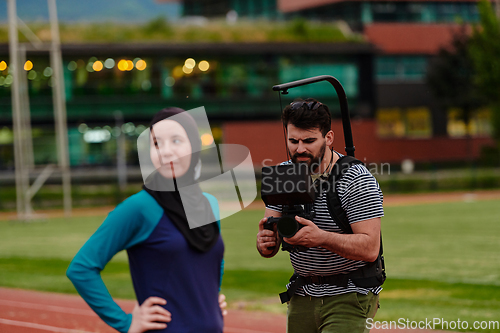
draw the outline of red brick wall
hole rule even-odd
[[[466,138],[453,138],[445,137],[425,139],[409,139],[405,138],[385,139],[379,138],[376,133],[376,123],[372,120],[354,120],[351,125],[353,134],[354,144],[356,148],[355,157],[369,163],[398,163],[407,158],[420,162],[463,161],[467,159],[468,145],[470,143],[473,158],[479,157],[480,150],[483,145],[492,145],[494,141],[490,138],[474,138],[468,143]],[[263,163],[269,165],[276,164],[286,159],[285,142],[281,122],[277,121],[257,122],[228,122],[223,125],[223,142],[243,145],[249,148],[254,165],[259,166]],[[335,134],[334,149],[345,154],[342,126],[340,121],[333,121],[332,128]]]
[[[365,27],[364,33],[367,41],[375,45],[385,53],[390,54],[426,54],[433,55],[438,53],[441,48],[446,48],[450,46],[454,36],[462,31],[463,27],[458,24],[440,24],[406,23],[373,23]],[[465,32],[470,35],[472,31],[471,26],[465,26]]]

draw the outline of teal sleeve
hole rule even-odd
[[[104,321],[110,326],[121,332],[128,332],[133,316],[124,312],[113,300],[102,280],[100,273],[116,253],[142,242],[148,238],[163,215],[163,210],[151,196],[144,190],[127,199],[116,207],[107,217],[99,228],[81,248],[72,261],[66,273],[81,296],[98,315]]]
[[[221,229],[220,218],[220,214],[218,202],[216,198],[214,196],[207,193],[203,193],[208,200],[210,204],[219,228],[220,231]],[[219,292],[222,283],[222,279],[224,272],[224,257],[221,262],[221,270],[220,275]]]

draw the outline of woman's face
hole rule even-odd
[[[153,125],[150,141],[150,156],[153,164],[163,177],[169,178],[180,177],[184,175],[189,168],[191,161],[192,148],[189,139],[185,130],[178,122],[171,120],[165,119]],[[172,166],[173,164],[174,173],[172,173]]]

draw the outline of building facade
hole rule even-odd
[[[461,31],[461,22],[472,23],[478,20],[477,1],[415,1],[269,0],[184,0],[183,14],[223,18],[231,9],[240,17],[283,20],[301,17],[317,20],[341,20],[347,22],[352,31],[363,34],[365,43],[249,43],[123,44],[103,45],[95,44],[62,46],[67,103],[71,166],[75,167],[92,165],[113,166],[116,161],[116,137],[122,134],[127,136],[128,164],[138,164],[134,140],[147,125],[153,114],[164,107],[173,105],[188,109],[204,105],[214,128],[214,140],[225,141],[223,130],[228,122],[277,121],[282,107],[296,98],[314,96],[331,107],[334,118],[339,119],[338,99],[329,84],[323,83],[290,90],[290,94],[281,97],[270,89],[273,85],[318,75],[329,74],[339,79],[346,91],[353,120],[370,124],[356,127],[372,133],[363,137],[371,143],[382,140],[425,140],[432,147],[432,140],[437,139],[444,149],[455,146],[442,138],[463,139],[467,133],[478,138],[488,138],[491,131],[487,110],[475,110],[468,129],[460,118],[460,110],[444,110],[433,96],[425,80],[430,60]],[[27,54],[32,66],[27,70],[36,164],[54,163],[56,157],[51,92],[51,69],[47,55],[32,52]],[[12,170],[14,166],[10,88],[12,81],[8,67],[8,45],[0,45],[0,170]],[[385,154],[381,148],[376,161],[396,161],[397,157]],[[114,115],[117,110],[124,115],[125,124],[118,129]],[[448,157],[449,159],[467,159],[466,152]],[[435,157],[424,154],[417,157],[422,160]],[[400,159],[413,157],[405,152]],[[473,154],[479,156],[478,147]]]
[[[408,137],[463,136],[467,133],[474,135],[485,136],[491,134],[488,110],[478,110],[473,114],[468,129],[463,121],[460,110],[443,110],[438,101],[434,99],[431,91],[425,81],[429,63],[437,54],[441,48],[449,46],[455,35],[460,34],[463,26],[479,22],[479,15],[477,7],[478,0],[364,0],[275,0],[267,1],[215,0],[182,0],[185,15],[203,15],[209,17],[224,16],[230,10],[235,11],[239,17],[254,19],[259,18],[291,19],[300,18],[322,21],[339,21],[346,22],[352,31],[363,35],[377,50],[374,60],[378,129],[380,135],[386,137]],[[210,11],[210,8],[220,8],[217,12]]]
[[[127,138],[129,164],[137,164],[136,139],[156,112],[167,106],[177,106],[189,110],[203,105],[215,130],[215,140],[223,140],[221,128],[225,121],[279,120],[280,116],[280,95],[272,90],[273,85],[318,75],[331,74],[342,82],[350,103],[352,117],[373,117],[375,113],[375,87],[373,81],[373,61],[374,49],[369,43],[347,43],[324,45],[293,43],[285,44],[249,43],[219,44],[190,43],[181,45],[165,44],[62,45],[71,164],[76,167],[94,165],[111,166],[115,164],[117,135],[124,134]],[[52,71],[47,54],[29,52],[24,68],[28,77],[35,164],[54,163],[56,157],[53,121],[51,80]],[[11,89],[12,77],[8,72],[8,45],[0,45],[0,64],[5,64],[5,68],[0,68],[0,169],[13,169]],[[289,103],[296,98],[314,95],[330,106],[334,117],[340,117],[339,103],[334,90],[328,83],[322,83],[291,90],[289,95],[281,96],[281,103]],[[118,129],[115,121],[116,110],[123,114],[125,125]]]

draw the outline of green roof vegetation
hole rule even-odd
[[[339,42],[363,42],[362,36],[351,32],[347,25],[337,22],[330,23],[314,22],[303,19],[296,19],[292,21],[279,22],[265,21],[240,21],[234,24],[229,24],[222,20],[203,21],[190,23],[182,22],[171,23],[163,17],[159,17],[144,24],[102,23],[88,23],[60,24],[61,43],[95,43],[154,42],[188,43],[197,42],[253,42],[318,42],[322,43]],[[31,23],[28,27],[43,41],[51,41],[50,27],[48,23]],[[8,25],[0,25],[0,43],[8,43]],[[19,33],[20,42],[27,42],[26,36]]]

